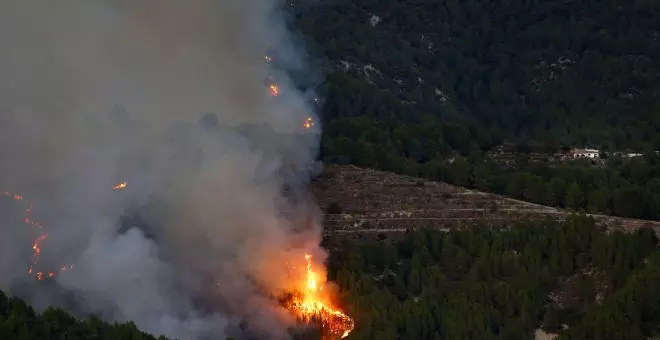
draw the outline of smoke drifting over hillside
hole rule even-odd
[[[312,230],[302,234],[295,230],[301,227],[281,215],[281,168],[285,165],[301,168],[312,161],[318,141],[315,132],[297,133],[311,111],[303,94],[290,87],[280,73],[279,84],[285,94],[275,102],[264,87],[264,80],[271,71],[263,61],[267,47],[289,67],[301,61],[271,0],[144,0],[84,1],[7,0],[0,4],[0,129],[0,190],[19,191],[36,203],[34,211],[48,228],[49,237],[42,257],[50,264],[75,263],[75,270],[56,277],[57,283],[75,297],[75,305],[84,312],[93,312],[111,320],[133,320],[142,330],[187,339],[220,338],[235,318],[245,321],[249,330],[261,338],[286,338],[285,326],[292,321],[265,295],[287,288],[286,273],[292,262],[305,260],[292,241],[321,257],[316,219],[302,219]],[[0,223],[0,288],[7,289],[26,276],[31,231],[18,224]],[[120,227],[120,215],[139,206],[148,226],[143,229]],[[61,301],[55,293],[34,295],[31,302],[43,306]],[[266,133],[247,130],[237,134],[233,126],[255,123],[279,133]],[[112,187],[123,180],[129,183],[122,191],[112,191]]]

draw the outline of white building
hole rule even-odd
[[[586,149],[573,149],[569,152],[569,156],[572,158],[587,158],[596,159],[600,157],[600,151],[596,149],[590,149],[584,148]]]

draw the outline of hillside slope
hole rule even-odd
[[[290,2],[296,26],[328,75],[324,89],[327,93],[323,116],[329,123],[329,135],[336,139],[333,128],[357,117],[367,117],[377,124],[384,121],[412,124],[435,122],[453,122],[479,133],[472,139],[482,146],[499,137],[518,138],[582,145],[586,143],[613,148],[658,146],[660,121],[656,115],[660,93],[660,69],[656,61],[660,55],[660,4],[656,1],[521,1],[483,0],[431,2],[404,0],[335,0],[318,3]],[[458,148],[456,136],[442,136],[440,142]],[[363,140],[371,142],[383,138],[377,135],[365,135]]]
[[[550,206],[634,218],[660,220],[660,157],[642,157],[630,162],[610,158],[603,166],[560,162],[558,155],[572,148],[596,148],[606,152],[653,155],[660,147],[660,63],[660,13],[660,2],[644,0],[619,2],[601,0],[545,1],[514,0],[424,1],[398,0],[333,0],[317,2],[290,1],[285,4],[291,15],[291,28],[301,35],[315,76],[300,74],[296,78],[302,85],[314,87],[319,99],[316,111],[324,128],[320,154],[325,163],[348,164],[436,180]]]
[[[470,190],[440,182],[434,182],[412,177],[393,174],[388,172],[364,169],[349,165],[328,165],[323,174],[312,182],[312,191],[322,209],[326,212],[324,222],[327,231],[333,231],[338,233],[403,231],[418,227],[448,228],[469,226],[479,222],[495,226],[518,220],[533,219],[563,219],[575,212],[545,206],[508,198],[498,195]],[[660,233],[660,222],[599,215],[589,215],[610,228],[630,231],[644,227],[650,227]]]

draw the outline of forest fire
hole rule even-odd
[[[294,293],[285,305],[286,308],[302,321],[308,323],[318,323],[324,331],[323,339],[336,339],[345,338],[354,329],[354,321],[339,309],[332,306],[327,295],[323,293],[323,283],[319,281],[319,274],[315,272],[312,266],[312,256],[305,253],[306,267],[306,279],[303,286],[298,292]]]

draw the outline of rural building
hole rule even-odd
[[[584,148],[586,149],[572,149],[569,153],[569,157],[574,158],[588,158],[595,159],[599,158],[599,154],[600,154],[599,150],[595,149],[590,149]]]

